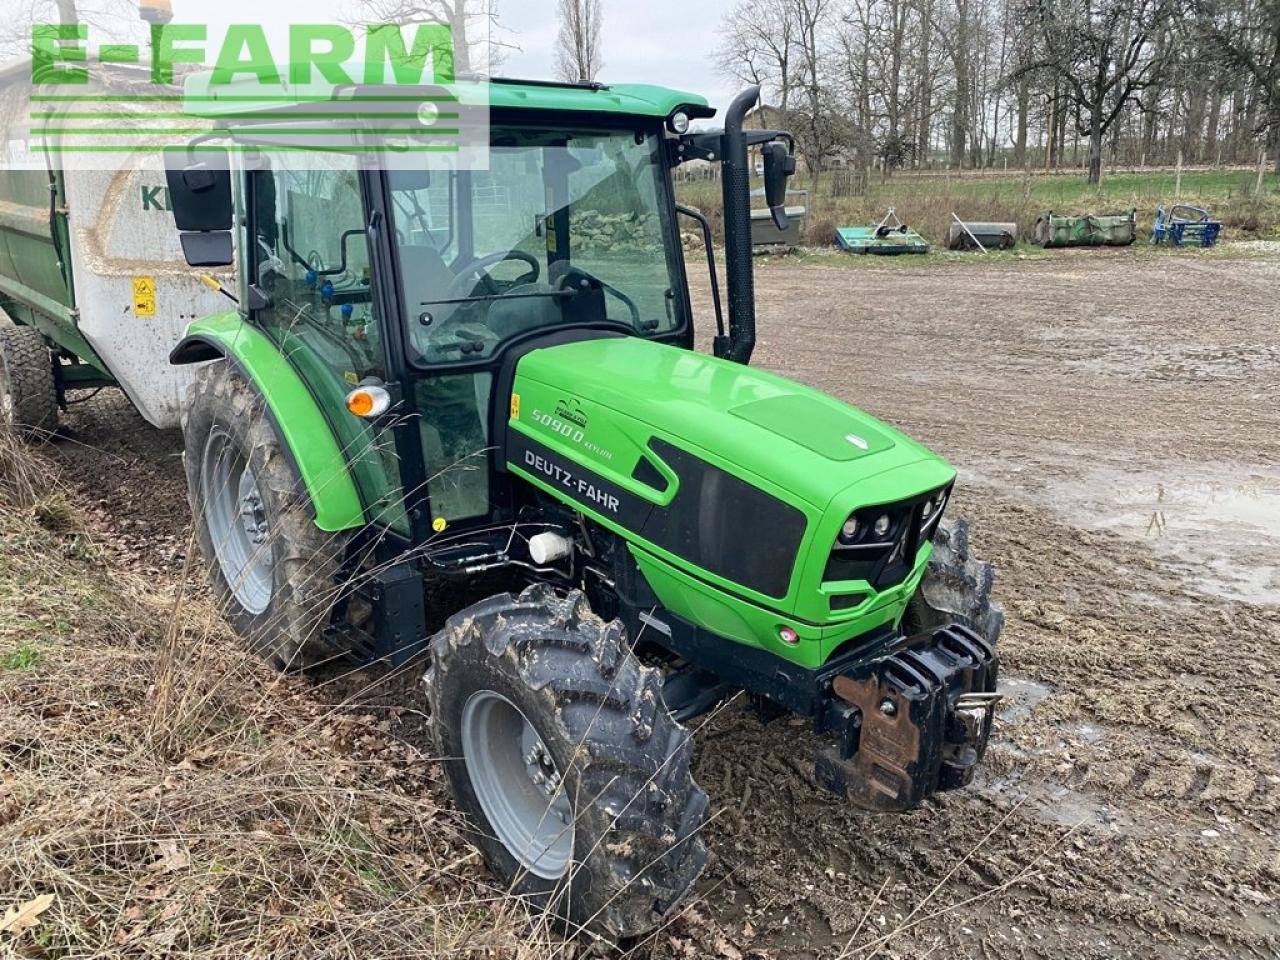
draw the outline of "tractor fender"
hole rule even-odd
[[[188,328],[186,336],[170,354],[170,364],[185,365],[221,359],[231,361],[250,381],[265,400],[268,416],[305,485],[314,509],[316,526],[324,532],[335,533],[359,528],[366,524],[365,509],[348,462],[325,416],[307,385],[273,342],[250,324],[237,312],[233,311],[199,320]]]

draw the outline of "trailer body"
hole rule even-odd
[[[0,307],[15,323],[37,329],[53,348],[59,395],[76,388],[115,385],[123,390],[146,420],[159,428],[176,428],[193,371],[168,364],[168,356],[192,321],[227,307],[227,298],[202,283],[187,266],[179,239],[172,230],[162,153],[157,145],[153,150],[143,146],[108,169],[86,169],[53,163],[46,171],[5,165],[0,170]],[[25,149],[27,103],[6,111],[16,119],[2,133],[8,150]],[[216,279],[231,284],[235,273],[222,272]]]

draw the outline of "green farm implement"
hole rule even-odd
[[[1058,216],[1051,212],[1037,219],[1034,230],[1035,242],[1043,248],[1114,246],[1130,246],[1137,240],[1136,209],[1124,214],[1105,216]]]
[[[904,224],[891,207],[879,223],[872,226],[838,228],[836,238],[839,248],[851,253],[884,255],[925,254],[929,252],[929,244],[918,232]]]

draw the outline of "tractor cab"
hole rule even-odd
[[[444,532],[513,522],[520,505],[502,488],[495,430],[512,405],[494,389],[516,359],[538,344],[582,337],[634,337],[691,350],[694,325],[670,169],[691,156],[688,124],[714,113],[699,97],[646,87],[535,84],[493,81],[488,170],[379,168],[366,162],[353,140],[350,150],[280,151],[280,124],[255,109],[250,121],[220,110],[217,126],[239,156],[256,145],[263,149],[233,177],[240,214],[241,316],[275,345],[318,400],[344,451],[367,450],[351,460],[369,520],[387,528],[388,540],[421,543]],[[217,166],[191,155],[170,177],[179,220],[184,197],[194,198],[190,169]],[[358,387],[376,396],[362,424],[348,414],[348,396]],[[210,346],[195,338],[174,354],[178,362],[205,358]],[[185,240],[209,243],[208,222],[195,222]],[[384,393],[394,419],[381,416]]]

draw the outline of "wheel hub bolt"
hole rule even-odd
[[[893,717],[897,715],[898,710],[896,702],[891,699],[887,698],[880,703],[880,711],[884,716]]]

